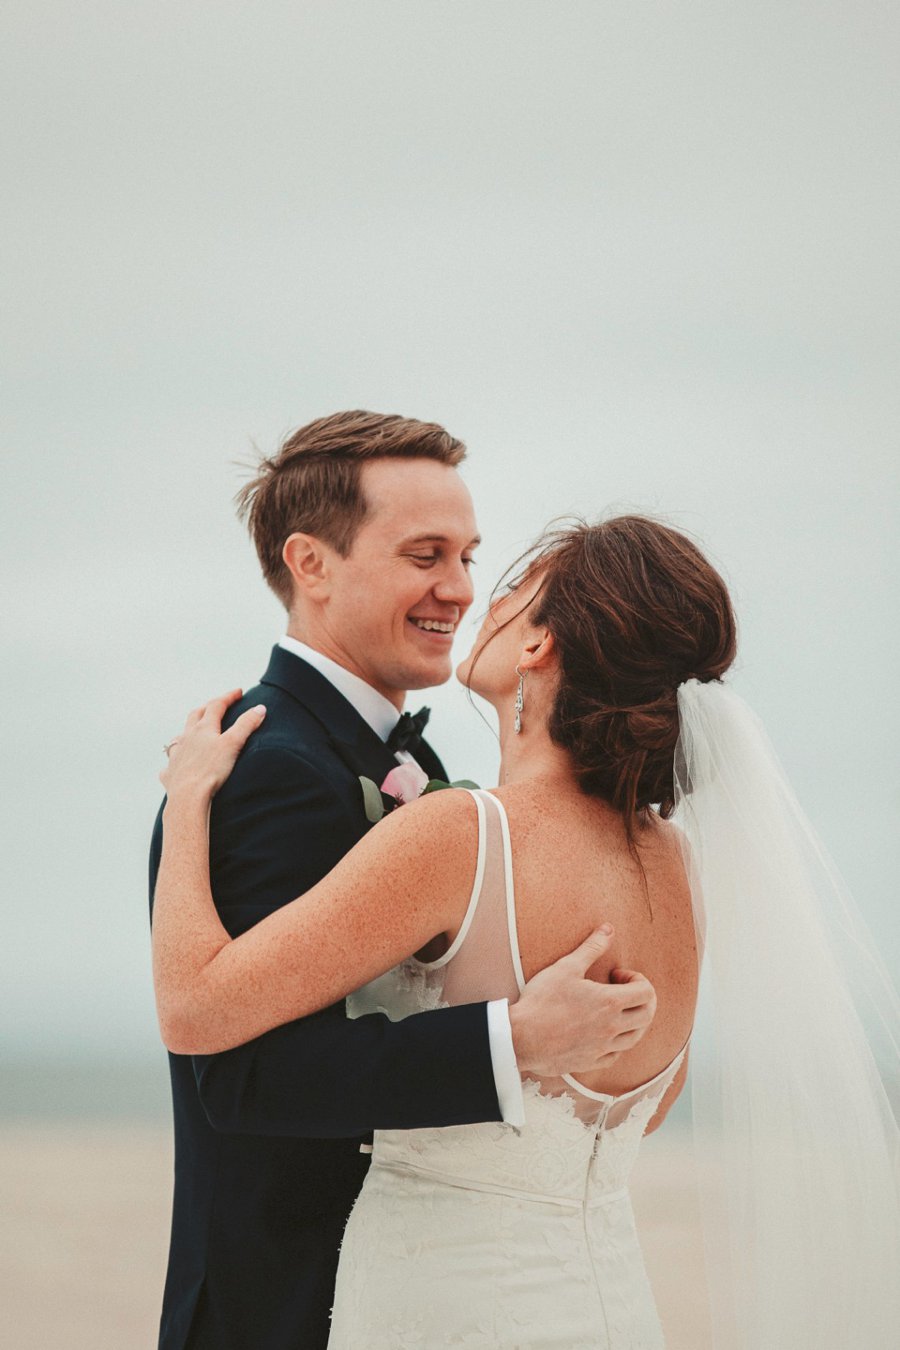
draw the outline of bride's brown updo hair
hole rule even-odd
[[[674,809],[674,754],[679,732],[677,688],[691,677],[705,682],[721,678],[733,662],[736,649],[736,625],[729,594],[721,577],[689,538],[668,526],[638,515],[625,515],[592,526],[583,522],[547,533],[519,562],[518,582],[539,573],[541,585],[530,606],[529,620],[553,633],[560,664],[560,683],[548,722],[551,739],[571,754],[580,788],[621,810],[630,841],[652,805],[666,818]]]

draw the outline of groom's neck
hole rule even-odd
[[[330,640],[328,634],[312,631],[308,625],[291,616],[286,631],[286,635],[296,641],[304,644],[359,679],[394,705],[402,713],[406,697],[406,691],[398,691],[391,688],[381,686],[347,648]]]

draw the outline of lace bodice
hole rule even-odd
[[[625,1187],[645,1129],[682,1062],[686,1046],[670,1065],[648,1082],[618,1097],[591,1091],[569,1075],[555,1080],[526,1078],[523,1084],[526,1125],[520,1130],[501,1123],[405,1131],[378,1131],[374,1148],[381,1165],[419,1170],[444,1177],[457,1176],[469,1186],[581,1202]],[[416,1012],[451,1005],[507,997],[513,1003],[525,987],[517,933],[512,855],[506,811],[498,798],[481,790],[472,792],[478,814],[478,850],[474,885],[461,929],[448,951],[435,961],[424,962],[412,957],[349,997],[348,1012],[352,1017],[379,1010],[395,1021]]]

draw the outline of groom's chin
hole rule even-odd
[[[408,691],[436,687],[448,682],[453,674],[453,665],[448,656],[447,660],[428,662],[426,666],[420,665],[413,671],[409,671],[406,687]]]

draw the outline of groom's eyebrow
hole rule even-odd
[[[440,534],[426,533],[403,540],[401,547],[425,543],[435,543],[452,544],[454,541],[448,537]],[[477,535],[465,546],[469,548],[476,548],[482,541],[480,535]]]

